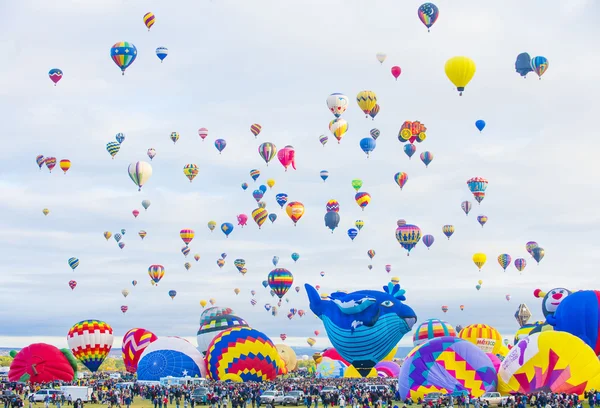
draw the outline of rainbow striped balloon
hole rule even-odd
[[[273,292],[281,299],[287,292],[293,283],[293,276],[291,272],[284,268],[275,268],[269,273],[268,278],[268,284]]]
[[[208,375],[214,380],[221,381],[247,382],[251,381],[258,382],[274,380],[278,374],[283,373],[285,369],[285,365],[272,341],[264,334],[248,327],[235,327],[221,332],[213,339],[208,348],[206,358]]]
[[[113,328],[105,322],[97,320],[86,320],[75,324],[69,331],[67,337],[68,344],[74,356],[84,364],[92,372],[96,372],[111,350],[113,342]]]
[[[438,319],[430,319],[420,324],[418,327],[417,327],[413,336],[413,343],[415,347],[429,340],[434,338],[448,336],[452,337],[456,337],[456,332],[454,328],[448,323],[442,320]]]
[[[123,75],[125,74],[125,70],[134,62],[137,56],[137,51],[136,47],[132,43],[126,42],[116,42],[111,48],[111,58],[115,63],[121,70]]]

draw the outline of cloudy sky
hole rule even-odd
[[[437,0],[441,16],[429,34],[417,17],[418,1],[323,1],[143,0],[21,0],[0,5],[3,56],[0,79],[3,142],[0,181],[0,234],[3,271],[0,292],[0,347],[19,347],[41,339],[64,347],[70,326],[83,319],[103,319],[114,327],[117,347],[123,334],[132,327],[144,327],[160,335],[196,337],[201,299],[215,298],[220,306],[229,306],[254,327],[273,337],[286,332],[290,345],[303,345],[314,330],[321,330],[315,349],[328,345],[321,322],[311,315],[287,320],[285,308],[309,309],[305,292],[290,291],[277,318],[264,311],[263,304],[276,302],[261,285],[271,268],[274,254],[294,275],[294,285],[319,284],[323,291],[377,289],[397,275],[419,320],[440,317],[454,324],[488,323],[510,337],[518,327],[513,315],[519,303],[528,303],[536,319],[541,319],[541,303],[531,291],[563,286],[573,289],[595,288],[599,252],[593,240],[599,225],[595,125],[599,105],[598,28],[589,23],[600,11],[593,0],[530,2],[516,1]],[[277,183],[264,197],[268,209],[280,218],[259,230],[251,219],[245,228],[236,227],[228,240],[218,229],[210,233],[207,221],[236,223],[236,215],[257,208],[251,192],[270,177]],[[324,102],[333,91],[348,95],[352,103],[344,115],[350,127],[339,146],[331,135],[325,148],[318,142],[333,117]],[[467,55],[477,63],[477,73],[461,98],[444,74],[444,61],[456,55]],[[408,257],[393,236],[399,217],[437,238],[429,251],[421,242]],[[409,161],[396,136],[404,120],[420,120],[428,127],[428,137]],[[296,147],[297,170],[285,171],[276,159],[267,167],[257,153],[257,146],[264,141]],[[525,81],[514,70],[515,56],[522,52],[548,57],[551,66],[540,82],[532,73]],[[128,163],[145,159],[148,147],[156,148],[152,177],[140,193],[127,175]],[[110,47],[120,40],[134,43],[139,55],[124,77],[110,58]],[[274,201],[280,191],[305,204],[307,211],[296,227]],[[381,110],[375,121],[366,119],[354,101],[356,93],[366,89],[376,92]],[[34,158],[40,154],[73,161],[70,172],[39,170]],[[490,180],[486,198],[479,207],[473,200],[465,182],[476,175]],[[324,226],[325,202],[338,199],[342,223],[332,235]],[[360,178],[373,199],[363,213],[354,201],[351,179]],[[504,272],[495,260],[500,253],[527,258],[528,266],[521,275],[512,265]],[[382,133],[369,160],[358,145],[374,126]],[[525,242],[535,239],[547,252],[539,267],[526,253]],[[157,287],[150,285],[147,270],[154,263],[165,265],[166,275]],[[127,137],[113,161],[104,146],[120,131]],[[187,260],[181,253],[180,229],[196,230]],[[102,232],[123,230],[126,247],[121,251],[114,240],[105,241]],[[186,163],[197,163],[201,172],[191,185],[181,171]],[[353,243],[345,234],[358,218],[366,225]],[[474,252],[485,252],[489,260],[480,273],[471,260]],[[65,77],[55,88],[47,75],[50,68],[62,68]],[[398,170],[408,173],[409,181],[402,192],[392,178]],[[141,17],[151,10],[158,20],[149,33]],[[248,273],[242,277],[232,264],[235,258],[245,258]],[[426,149],[435,155],[428,169],[417,156]],[[467,217],[459,206],[463,200],[472,200],[475,207]],[[162,65],[154,51],[160,45],[170,50]],[[400,65],[403,73],[396,83],[389,72],[392,65]],[[248,129],[253,122],[264,127],[256,141]],[[449,241],[440,231],[446,223],[457,230]],[[213,144],[218,137],[228,141],[221,156]],[[69,257],[80,258],[80,266],[73,272],[66,262]],[[254,184],[248,172],[255,167],[263,174]],[[482,134],[473,125],[479,118],[488,122]],[[475,219],[480,213],[490,218],[483,229]],[[204,143],[197,135],[200,126],[210,130]],[[220,270],[215,261],[226,251],[226,265]],[[388,53],[382,67],[374,56],[377,52]],[[175,130],[182,136],[175,146],[168,137]],[[325,168],[331,174],[325,184],[318,175]],[[140,205],[144,198],[153,202],[145,213]],[[252,288],[257,291],[257,306],[250,305]],[[142,228],[149,233],[143,242],[136,234]],[[295,251],[302,257],[295,264],[289,256]],[[72,278],[79,283],[73,292],[67,284]],[[366,256],[369,249],[377,251],[373,262]],[[167,294],[170,288],[179,292],[173,301]],[[120,294],[123,287],[132,292],[126,299]],[[480,292],[475,289],[478,279],[485,281]],[[136,220],[131,213],[133,209],[143,210]],[[401,344],[411,344],[412,333]]]

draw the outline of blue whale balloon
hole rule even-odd
[[[400,288],[400,285],[391,283],[383,287],[384,291],[363,290],[350,293],[338,292],[332,293],[327,300],[322,299],[316,290],[310,284],[304,284],[309,298],[311,311],[323,321],[328,337],[335,348],[343,358],[352,364],[363,377],[367,376],[373,367],[390,353],[406,333],[410,332],[417,319],[415,312],[408,306],[403,303],[405,290]]]

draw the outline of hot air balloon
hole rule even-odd
[[[269,273],[268,278],[268,283],[270,288],[274,291],[276,296],[280,299],[286,294],[293,283],[293,276],[291,272],[286,269],[282,268],[275,268]]]
[[[247,225],[248,216],[245,214],[238,214],[237,217],[238,225],[242,226],[243,229],[243,226]]]
[[[168,56],[168,49],[165,47],[159,47],[157,48],[156,48],[155,52],[158,58],[160,59],[161,63],[162,63],[164,59]]]
[[[183,172],[185,176],[189,179],[190,183],[192,182],[194,178],[198,175],[199,171],[198,165],[194,164],[186,164],[183,169]]]
[[[312,347],[316,344],[316,340],[313,338],[307,338],[307,340],[306,340],[310,347]]]
[[[442,229],[442,231],[447,237],[449,241],[450,238],[453,234],[455,230],[455,227],[452,225],[444,225]]]
[[[375,140],[377,140],[380,135],[380,133],[379,129],[375,128],[370,130],[370,136]]]
[[[59,165],[61,169],[61,171],[62,169],[65,175],[70,168],[71,166],[71,161],[67,159],[62,159],[61,161],[60,159]]]
[[[49,77],[54,84],[54,86],[62,79],[63,75],[63,74],[62,70],[55,68],[53,69],[51,69],[48,74],[50,76]]]
[[[260,207],[252,211],[252,216],[254,220],[260,229],[261,227],[264,223],[267,218],[268,214],[267,210],[265,210],[265,209]]]
[[[223,139],[216,139],[214,143],[215,146],[219,152],[220,155],[225,148],[227,144],[225,140]]]
[[[204,308],[206,306],[208,302],[205,300],[201,300],[200,303],[201,307]]]
[[[331,212],[327,212],[324,217],[325,226],[330,229],[333,234],[335,227],[336,229],[339,225],[340,220],[340,216],[338,212],[332,211]]]
[[[209,221],[207,224],[207,226],[211,232],[215,229],[217,224],[216,223],[215,221]]]
[[[357,193],[362,186],[363,184],[363,181],[359,179],[353,179],[351,183],[353,188],[354,188]]]
[[[256,169],[252,169],[250,172],[250,175],[253,180],[256,181],[259,177],[261,173],[260,174],[260,170]]]
[[[485,192],[488,186],[488,182],[485,178],[479,177],[473,177],[467,181],[468,188],[472,193],[476,201],[479,203],[485,198]]]
[[[188,262],[187,261],[184,265],[185,269],[188,270],[192,267],[192,264]]]
[[[483,120],[477,120],[475,123],[476,128],[481,132],[485,127],[486,126],[486,122]]]
[[[534,73],[535,72],[538,76],[541,81],[541,79],[542,75],[546,72],[549,66],[549,62],[545,57],[541,56],[536,56],[531,59],[531,67]]]
[[[445,313],[447,313],[448,309],[449,310],[448,306],[445,306],[445,305],[441,307],[441,310]]]
[[[140,210],[134,209],[132,212],[132,213],[135,219],[136,218],[137,218],[140,212],[138,211]]]
[[[534,241],[530,241],[526,243],[526,249],[528,253],[532,256],[533,256],[533,249],[538,247],[539,245]]]
[[[297,262],[299,260],[300,256],[298,253],[295,252],[291,254],[291,259],[295,262]]]
[[[319,138],[319,140],[323,147],[325,147],[325,146],[328,141],[328,136],[324,135],[320,135]]]
[[[77,285],[77,282],[73,280],[70,280],[68,284],[69,284],[69,286],[73,291]]]
[[[428,167],[428,166],[432,161],[434,157],[432,153],[427,151],[420,153],[420,157],[423,163]]]
[[[145,201],[144,199],[141,203],[144,209],[147,210],[151,204],[151,201],[146,199]]]
[[[409,160],[416,151],[416,146],[412,144],[406,144],[403,148],[403,149],[405,153],[409,158]]]
[[[168,294],[171,298],[173,300],[175,296],[176,298],[177,292],[174,290],[169,290]]]
[[[74,271],[79,265],[79,259],[75,257],[73,257],[68,259],[68,264]]]
[[[123,75],[125,74],[125,70],[134,62],[137,56],[137,50],[135,46],[131,43],[127,42],[116,42],[111,48],[111,58],[115,63],[121,70]]]
[[[467,216],[470,211],[472,206],[471,202],[467,201],[463,201],[461,204],[461,207],[463,211],[464,211]]]
[[[147,233],[146,231],[142,230],[141,229],[138,233],[138,234],[142,240],[146,237]]]
[[[329,176],[329,172],[327,170],[323,170],[320,172],[320,176],[324,182],[326,181]]]
[[[397,80],[401,73],[401,68],[398,66],[393,66],[391,69],[391,73],[393,77]]]
[[[145,25],[148,29],[149,32],[150,30],[150,28],[154,25],[156,18],[155,20],[155,16],[152,12],[148,12],[143,16],[143,20]]]
[[[117,243],[121,240],[122,236],[121,234],[117,233],[114,236],[114,238]]]
[[[478,268],[480,272],[481,270],[481,269],[484,265],[486,262],[487,257],[486,256],[484,253],[475,253],[472,258],[474,263]]]
[[[38,155],[36,158],[36,162],[41,172],[41,169],[45,162],[45,159],[43,155]]]
[[[304,205],[300,202],[295,201],[287,204],[286,208],[286,212],[289,217],[293,222],[295,227],[297,225],[296,224],[304,214],[305,210],[305,209]]]
[[[431,3],[424,3],[419,7],[418,12],[418,16],[420,20],[427,28],[429,33],[430,29],[437,20],[439,16],[439,10],[435,4]]]
[[[521,272],[525,269],[526,265],[526,260],[522,258],[518,258],[514,260],[514,265],[519,272]]]
[[[402,191],[402,189],[408,180],[408,176],[407,173],[401,172],[399,172],[395,174],[394,179]]]
[[[367,118],[373,108],[377,103],[377,98],[375,92],[365,90],[358,93],[356,99],[359,106],[361,110],[365,113]]]
[[[512,259],[510,255],[508,254],[502,254],[497,257],[498,262],[503,269],[505,272],[506,270],[506,269],[511,263]]]
[[[291,165],[294,170],[296,170],[295,161],[295,151],[293,147],[288,145],[282,149],[277,152],[277,156],[280,162],[284,167],[286,172],[289,165]]]
[[[113,331],[110,325],[105,322],[97,320],[86,320],[75,324],[69,331],[67,337],[68,344],[74,356],[80,361],[92,372],[96,372],[111,350],[113,342]]]
[[[125,247],[125,243],[123,242],[119,242],[118,245],[120,249],[123,249]]]
[[[229,223],[223,223],[221,226],[221,228],[222,232],[226,235],[227,239],[229,235],[230,235],[234,228],[233,224]]]
[[[139,188],[138,191],[141,191],[142,186],[149,180],[152,174],[152,168],[150,164],[143,161],[139,161],[135,163],[131,163],[128,168],[128,172],[131,179]]]
[[[337,200],[333,199],[331,200],[329,200],[326,204],[326,212],[339,212],[339,203]]]
[[[457,56],[448,60],[445,65],[445,72],[450,81],[454,84],[461,95],[467,85],[473,77],[476,71],[476,66],[473,60],[467,57],[461,56]]]
[[[51,173],[52,169],[56,166],[56,158],[54,157],[48,157],[44,159],[44,162],[50,173]]]
[[[432,235],[428,234],[422,237],[423,242],[428,249],[429,249],[432,244],[433,244],[435,239],[434,238]]]
[[[362,230],[362,229],[364,226],[364,221],[362,220],[356,220],[355,222],[355,226],[358,231]]]
[[[364,137],[366,138],[361,139],[359,143],[361,149],[366,153],[368,159],[370,153],[375,149],[376,145],[376,140],[370,137]]]
[[[348,238],[349,237],[353,242],[354,238],[358,235],[358,230],[354,228],[352,228],[347,231]]]
[[[42,211],[45,216],[47,216],[50,212],[50,210],[46,208],[45,207]]]
[[[199,137],[204,141],[204,140],[208,135],[208,129],[207,129],[203,127],[199,129],[198,132]]]
[[[156,265],[151,265],[148,269],[148,273],[152,281],[156,284],[158,284],[163,277],[165,273],[165,269],[163,265],[154,264]]]
[[[117,142],[110,142],[106,144],[106,149],[109,153],[114,160],[115,155],[119,152],[120,148],[121,145]]]
[[[371,199],[371,197],[369,193],[365,192],[359,192],[355,194],[355,200],[356,202],[359,206],[364,212],[364,208],[370,203]]]
[[[174,144],[178,141],[180,136],[178,132],[172,132],[170,135],[170,137]]]
[[[326,102],[328,108],[335,117],[338,118],[345,112],[348,106],[349,100],[347,96],[340,93],[333,93],[327,98]]]
[[[103,235],[104,235],[105,239],[108,241],[112,235],[113,234],[109,231],[105,231]]]
[[[382,52],[378,52],[376,55],[377,60],[382,64],[384,64],[383,63],[387,57],[387,55],[386,54]]]
[[[135,328],[128,331],[124,336],[122,342],[122,355],[126,371],[130,373],[135,373],[137,369],[137,365],[141,356],[144,351],[150,344],[158,339],[154,333],[141,328]]]
[[[250,129],[252,133],[255,137],[256,138],[260,133],[262,129],[262,127],[260,124],[256,124],[256,123],[252,125],[251,125]]]
[[[534,258],[538,265],[543,258],[545,254],[545,250],[544,249],[540,247],[535,247],[537,248],[533,248],[532,253],[533,258]]]
[[[273,256],[272,261],[273,265],[276,266],[277,266],[277,265],[279,261],[279,257],[277,256]],[[263,283],[266,282],[265,280]]]
[[[272,188],[275,184],[275,180],[271,178],[272,179],[268,179],[266,183],[269,188],[269,189],[273,189]]]
[[[404,223],[400,226],[400,222],[395,234],[397,240],[402,247],[407,250],[407,257],[410,253],[410,252],[416,245],[419,241],[421,237],[421,231],[418,226]]]
[[[191,229],[182,229],[180,232],[180,236],[183,242],[188,246],[189,244],[193,239],[195,235],[194,231]]]
[[[373,108],[369,113],[369,117],[370,115],[373,120],[374,120],[375,116],[376,117],[380,110],[380,105],[376,104]]]
[[[479,215],[477,218],[477,220],[483,228],[483,227],[486,223],[488,219],[488,217],[484,215]]]
[[[275,157],[277,153],[277,149],[275,145],[273,143],[269,142],[263,142],[258,148],[258,152],[261,157],[265,162],[268,165],[269,162]]]
[[[334,136],[338,141],[338,145],[341,141],[341,140],[348,129],[348,124],[344,119],[340,118],[332,120],[329,124],[329,129]]]
[[[121,292],[124,297],[126,298],[128,296],[129,292],[127,289],[123,289]]]

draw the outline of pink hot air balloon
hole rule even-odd
[[[202,140],[204,141],[204,140],[208,135],[208,129],[204,128],[200,128],[198,131],[198,133]]]
[[[395,79],[397,80],[401,73],[401,68],[398,66],[394,66],[391,68],[391,72]]]
[[[248,217],[246,214],[240,214],[237,216],[238,224],[239,225],[243,227],[243,226],[247,225]]]
[[[295,151],[293,147],[294,146],[287,145],[289,146],[286,146],[282,149],[278,151],[277,155],[279,160],[284,167],[287,172],[287,170],[288,166],[291,165],[294,170],[296,170],[295,163]]]
[[[134,209],[132,212],[133,216],[136,218],[137,218],[140,212],[138,211],[140,210]]]
[[[120,307],[122,308],[121,309],[122,313],[126,313],[128,309],[128,306],[124,305]]]

